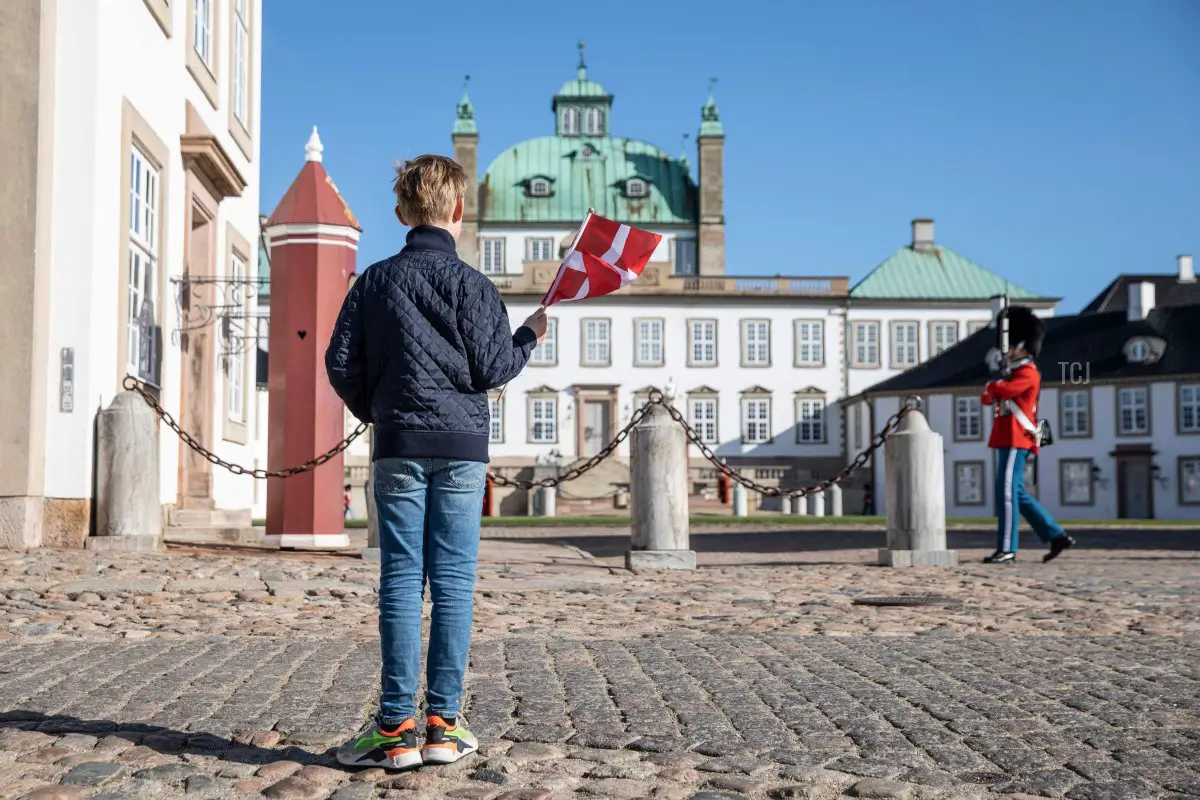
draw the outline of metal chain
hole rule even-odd
[[[348,436],[332,448],[318,456],[297,466],[279,470],[250,469],[223,460],[181,428],[170,414],[162,407],[151,393],[147,385],[128,375],[123,382],[124,388],[135,392],[140,395],[166,425],[173,430],[183,443],[213,464],[227,470],[236,475],[247,475],[256,479],[279,478],[287,478],[309,472],[326,463],[347,449],[349,445],[367,430],[367,424],[361,424]]]

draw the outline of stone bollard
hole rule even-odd
[[[367,480],[364,489],[367,506],[367,546],[363,551],[361,556],[363,560],[372,561],[381,561],[378,514],[374,489],[373,435],[371,441],[371,447],[372,459],[369,463]]]
[[[740,483],[734,482],[732,488],[732,504],[733,515],[737,517],[744,517],[748,515],[748,501],[745,487]]]
[[[687,455],[684,432],[663,406],[654,404],[630,434],[630,475],[631,547],[626,556],[627,569],[672,569],[695,570],[696,554],[690,547],[687,471]]]
[[[812,515],[815,517],[825,517],[825,504],[826,496],[824,491],[813,494],[812,499]]]
[[[801,495],[793,497],[793,513],[797,516],[807,516],[808,512],[808,495]]]
[[[834,517],[843,517],[843,505],[842,490],[838,484],[835,484],[828,489],[830,505],[830,515]]]
[[[792,515],[793,502],[793,498],[789,496],[783,496],[781,499],[781,515],[788,516]]]
[[[86,548],[91,550],[151,552],[163,549],[163,506],[160,494],[159,418],[141,396],[131,391],[123,391],[115,397],[109,407],[99,412],[97,422],[97,443],[96,530],[86,541]]]
[[[957,552],[947,549],[945,503],[945,478],[942,436],[931,429],[924,415],[917,409],[905,415],[898,427],[888,438],[885,445],[885,487],[888,547],[879,551],[879,561],[885,566],[925,566],[938,565],[953,566],[958,563]]]
[[[539,487],[537,490],[540,497],[540,516],[548,517],[552,517],[556,516],[556,488],[552,487]]]

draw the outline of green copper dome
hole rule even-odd
[[[576,79],[570,80],[563,84],[556,96],[556,100],[578,99],[589,98],[605,100],[611,97],[600,83],[586,78],[586,67],[580,67]]]

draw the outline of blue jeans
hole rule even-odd
[[[422,646],[422,613],[425,583],[429,584],[432,609],[426,673],[426,713],[450,718],[458,716],[473,621],[473,604],[486,467],[485,463],[442,459],[411,459],[389,458],[374,462],[374,490],[378,512],[381,561],[379,604],[382,659],[382,693],[378,723],[389,727],[415,716]]]
[[[996,462],[996,512],[998,519],[998,539],[997,550],[1008,552],[1017,552],[1019,542],[1019,517],[1024,516],[1043,543],[1063,534],[1063,530],[1038,501],[1028,493],[1024,485],[1025,465],[1029,450],[1014,448],[998,448]]]

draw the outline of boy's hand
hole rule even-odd
[[[547,332],[548,320],[544,308],[539,308],[524,321],[523,326],[529,328],[535,335],[538,342],[541,343]]]

